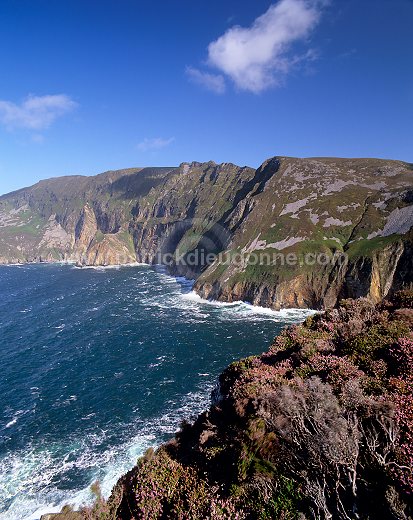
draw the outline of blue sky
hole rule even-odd
[[[272,1],[208,0],[1,0],[0,13],[0,194],[48,177],[71,174],[93,174],[110,169],[150,165],[176,165],[184,161],[225,161],[256,166],[273,155],[377,157],[400,159],[413,162],[413,45],[412,40],[413,0],[290,0]]]

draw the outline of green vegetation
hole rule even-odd
[[[395,243],[400,240],[401,237],[398,235],[392,235],[385,237],[376,237],[369,240],[359,240],[354,242],[350,244],[347,251],[346,251],[350,258],[371,257],[376,251],[380,251],[389,245]]]

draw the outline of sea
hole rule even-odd
[[[59,512],[65,503],[77,507],[91,502],[91,484],[99,480],[104,495],[108,496],[117,479],[131,468],[149,447],[155,447],[172,436],[183,419],[191,420],[208,407],[211,393],[222,370],[234,360],[265,351],[275,336],[287,325],[302,321],[311,311],[296,310],[274,311],[239,302],[229,304],[204,301],[192,291],[192,281],[169,276],[161,267],[138,265],[110,268],[77,268],[73,265],[53,264],[0,266],[0,520],[36,520],[44,513]]]

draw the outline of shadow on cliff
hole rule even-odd
[[[110,186],[111,195],[117,195],[117,197],[124,200],[128,200],[132,198],[138,198],[146,196],[150,191],[152,189],[157,187],[166,181],[177,172],[177,168],[163,167],[165,168],[145,168],[132,174],[127,174],[114,181]]]

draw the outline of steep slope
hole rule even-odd
[[[325,519],[413,519],[413,436],[413,292],[405,291],[396,295],[392,300],[376,306],[366,299],[344,301],[338,309],[308,318],[303,325],[288,328],[276,339],[267,353],[233,363],[221,376],[211,407],[192,424],[184,424],[175,438],[155,451],[149,450],[133,469],[119,480],[108,503],[99,498],[92,509],[85,509],[81,514],[89,519],[143,520],[204,519],[289,519],[302,518]]]
[[[145,262],[168,263],[172,271],[194,278],[208,266],[207,255],[217,254],[225,250],[235,230],[246,217],[241,209],[245,199],[264,185],[275,172],[273,168],[260,168],[256,171],[248,167],[241,168],[229,163],[217,165],[213,162],[205,163],[195,163],[181,165],[179,174],[166,184],[157,188],[146,198],[137,204],[135,212],[136,216],[131,223],[138,259]]]
[[[128,232],[132,200],[137,197],[146,195],[152,187],[165,180],[174,169],[168,168],[146,168],[123,170],[104,173],[95,177],[74,176],[58,178],[42,181],[30,188],[23,189],[0,197],[0,262],[6,263],[17,262],[73,260],[83,264],[93,264],[127,263],[134,260],[135,255],[131,238]]]
[[[413,174],[412,166],[400,162],[369,159],[303,159],[277,158],[268,166],[276,171],[260,191],[250,194],[242,202],[245,217],[230,241],[226,258],[238,258],[238,262],[224,262],[219,258],[198,278],[195,288],[203,297],[229,301],[243,299],[259,305],[276,307],[311,307],[318,308],[334,306],[340,298],[367,296],[378,302],[390,291],[412,281],[412,270]]]
[[[196,279],[195,290],[203,297],[230,301],[242,299],[262,306],[327,308],[336,305],[340,298],[367,296],[377,302],[388,294],[413,282],[413,166],[402,162],[371,159],[299,159],[275,156],[256,170],[227,163],[184,163],[176,168],[144,168],[109,172],[93,177],[67,177],[43,181],[32,187],[0,197],[0,263],[71,260],[83,265],[102,265],[141,262],[166,264],[173,273]]]
[[[186,241],[186,248],[197,245],[208,231],[225,213],[233,210],[240,197],[239,193],[255,174],[253,169],[229,164],[217,165],[211,162],[183,164],[178,168],[149,168],[124,170],[109,172],[93,177],[66,177],[43,181],[32,187],[0,197],[0,260],[4,263],[17,262],[67,260],[86,265],[99,265],[122,264],[137,260],[152,263],[158,260],[161,253],[173,253],[179,244]],[[222,243],[213,246],[221,250],[228,238],[222,236]],[[194,266],[199,271],[203,267]]]

